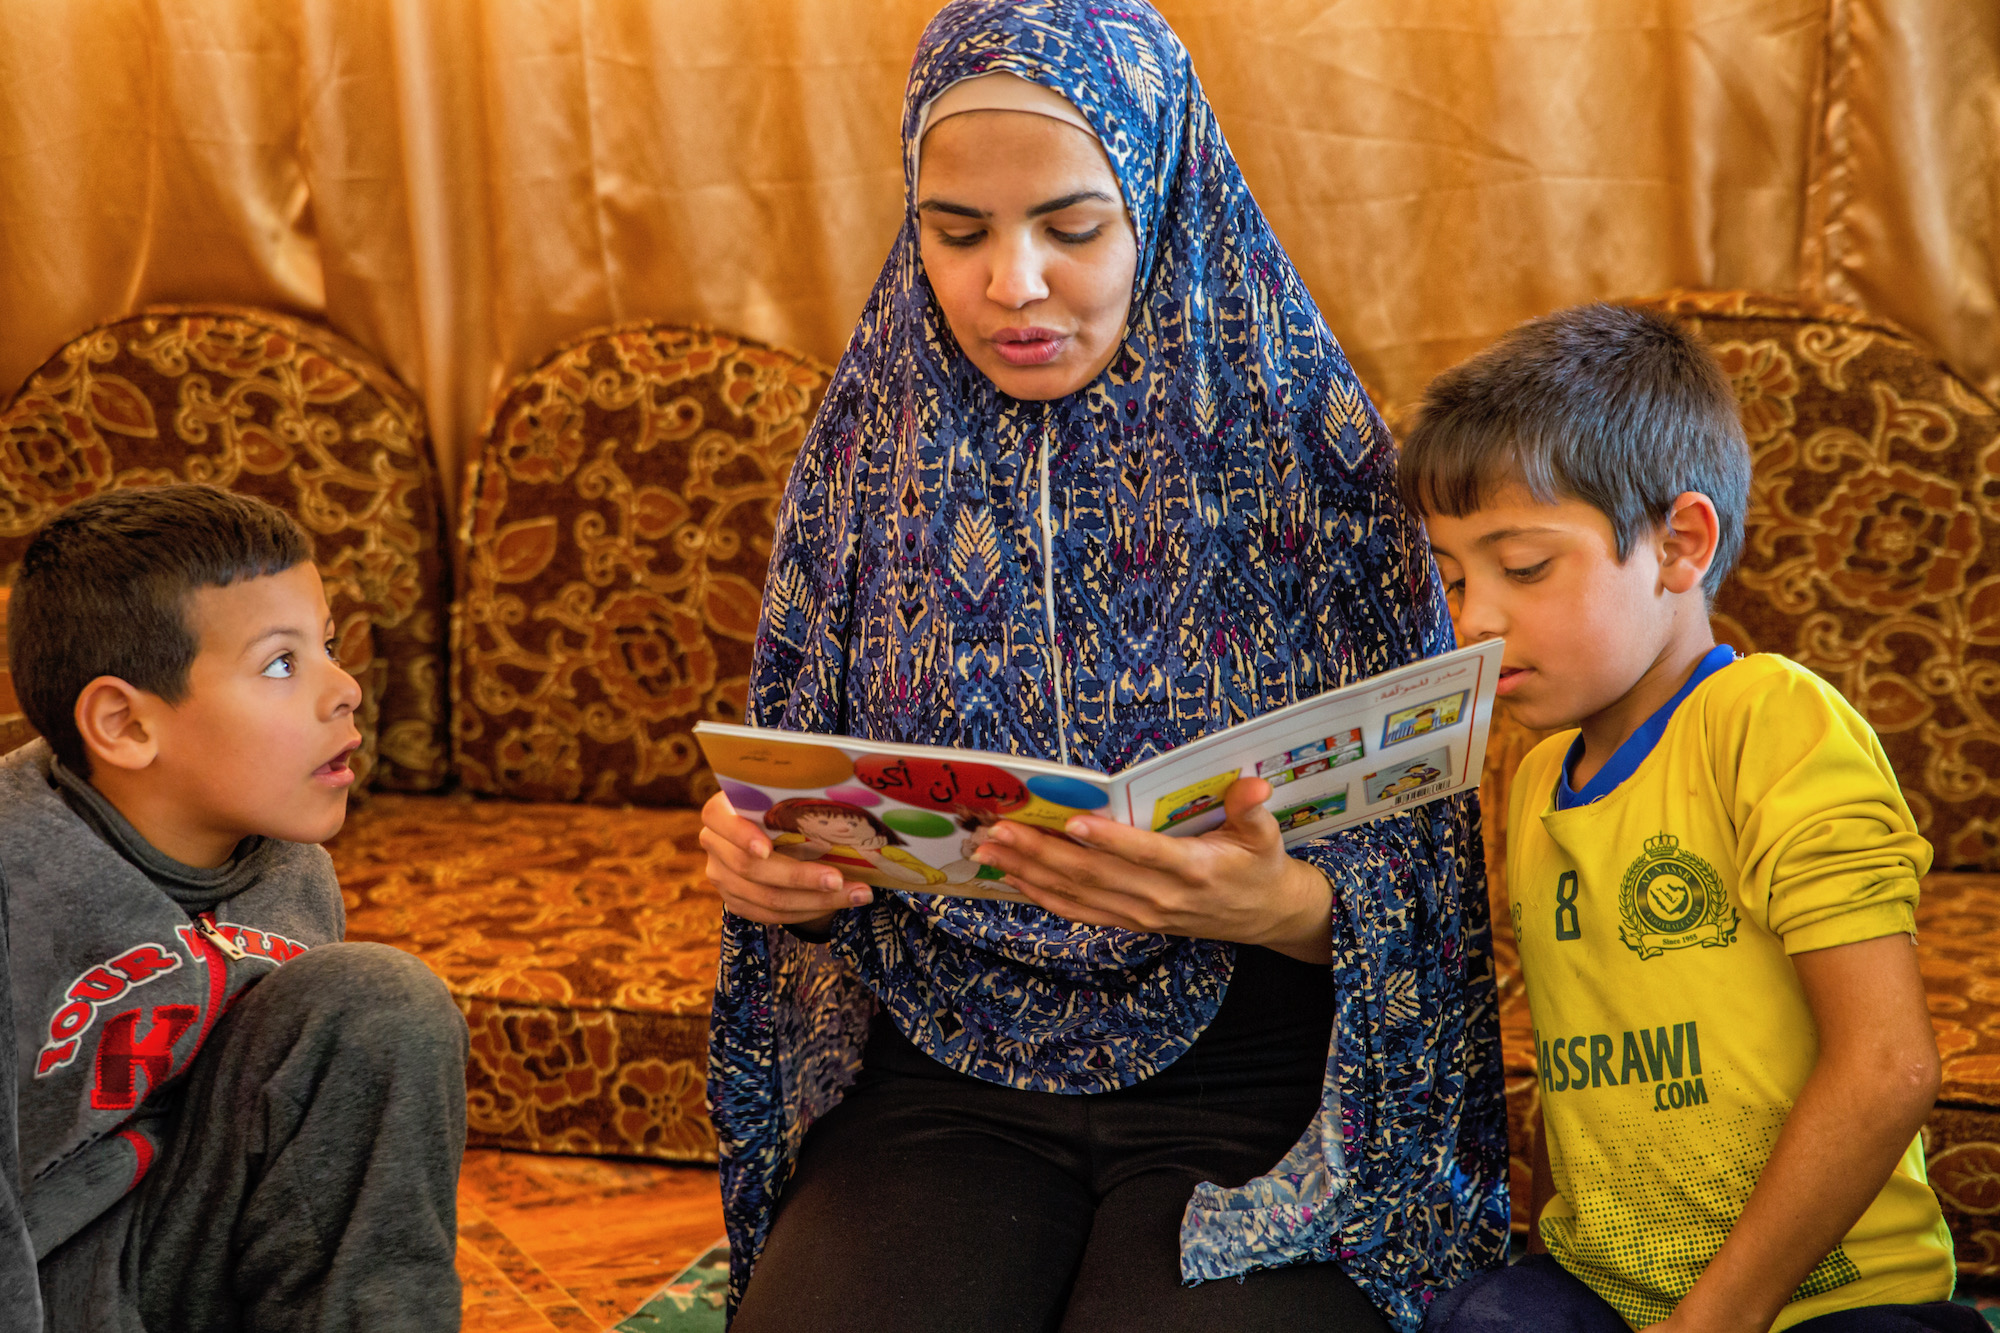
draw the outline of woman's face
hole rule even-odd
[[[1135,277],[1137,246],[1115,176],[1097,141],[1071,125],[1041,115],[1010,111],[982,111],[950,116],[925,135],[919,165],[920,252],[925,271],[955,337],[976,366],[1004,392],[1022,400],[1059,398],[1089,384],[1109,363],[1122,341]]]

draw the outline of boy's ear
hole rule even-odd
[[[74,710],[74,720],[93,767],[105,765],[132,772],[148,767],[158,755],[158,738],[147,724],[151,704],[158,698],[119,678],[106,675],[91,680],[79,694]]]
[[[1715,558],[1719,543],[1719,519],[1713,501],[1704,493],[1689,491],[1676,496],[1671,503],[1661,534],[1661,586],[1667,591],[1678,594],[1700,589],[1704,577]]]

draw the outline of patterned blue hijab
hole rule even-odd
[[[915,57],[904,108],[906,217],[795,466],[780,514],[751,683],[750,716],[758,725],[1053,757],[1110,772],[1284,704],[1450,647],[1450,630],[1419,528],[1396,501],[1390,440],[1302,282],[1247,190],[1179,40],[1140,0],[954,0],[928,26]],[[736,917],[726,919],[710,1079],[741,1285],[805,1123],[840,1097],[873,1004],[930,1056],[966,1074],[1014,1087],[1083,1095],[1136,1083],[1176,1059],[1216,1014],[1234,959],[1230,945],[1079,926],[1033,907],[883,891],[871,907],[840,914],[830,954]],[[1351,1267],[1386,1310],[1468,1261],[1429,1253],[1481,1228],[1486,1249],[1506,1221],[1497,1044],[1492,1022],[1483,886],[1472,802],[1443,803],[1293,850],[1326,870],[1337,889],[1334,969],[1341,1007],[1322,1116],[1263,1193],[1204,1191],[1190,1207],[1183,1271],[1194,1278],[1369,1248],[1339,1227],[1353,1212],[1357,1157],[1372,1157],[1396,1198],[1375,1218],[1388,1268]],[[913,193],[918,133],[930,101],[959,80],[1001,70],[1057,91],[1094,127],[1119,182],[1138,242],[1137,278],[1123,345],[1093,384],[1047,404],[1007,398],[959,350],[921,268]],[[1467,1088],[1468,1063],[1481,1065],[1491,1088]],[[1379,1131],[1400,1145],[1388,1158],[1370,1146]]]
[[[1148,7],[972,0],[946,7],[922,38],[904,107],[907,215],[794,470],[770,572],[750,710],[761,725],[1054,757],[1113,772],[1204,734],[1418,656],[1441,643],[1443,618],[1412,526],[1393,497],[1388,439],[1314,304],[1244,185],[1178,39]],[[913,193],[920,121],[929,102],[960,79],[1004,70],[1062,93],[1095,128],[1123,190],[1138,243],[1138,279],[1123,347],[1094,384],[1049,404],[1010,399],[959,350],[921,268]],[[1230,967],[1228,946],[1073,926],[1036,908],[890,894],[872,913],[848,913],[839,943],[919,1046],[963,1073],[1050,1091],[1095,1091],[1136,1082],[1178,1056],[1216,1011]],[[1052,550],[1053,642],[1044,600],[1044,539]],[[1052,506],[1049,534],[1038,511],[1044,448]]]

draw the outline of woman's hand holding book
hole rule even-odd
[[[1224,797],[1225,823],[1200,837],[1175,838],[1085,814],[1069,820],[1062,838],[1010,820],[997,825],[972,859],[1007,872],[1005,882],[1048,911],[1089,924],[1258,945],[1310,962],[1330,962],[1332,886],[1319,869],[1286,854],[1279,826],[1262,804],[1272,795],[1268,782],[1246,777],[1229,786]]]

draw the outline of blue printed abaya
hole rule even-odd
[[[1315,305],[1247,190],[1180,44],[1159,15],[1138,0],[956,0],[924,32],[902,115],[908,184],[925,106],[958,79],[1003,70],[1060,92],[1095,129],[1120,183],[1138,242],[1138,277],[1123,347],[1094,383],[1047,404],[1006,398],[961,353],[923,276],[913,202],[797,462],[781,510],[751,686],[750,717],[760,725],[1054,757],[1112,772],[1213,730],[1452,645],[1421,530],[1396,500],[1392,444]],[[1413,1329],[1431,1294],[1499,1261],[1507,1232],[1507,1149],[1477,806],[1462,797],[1294,847],[1331,879],[1337,1013],[1319,1116],[1284,1160],[1241,1188],[1198,1187],[1182,1223],[1182,1277],[1205,1281],[1298,1262],[1337,1261],[1399,1328]],[[1182,1054],[1216,1013],[1232,969],[1231,945],[1075,925],[1032,906],[880,891],[872,906],[841,913],[827,947],[728,916],[712,1028],[710,1090],[732,1248],[732,1296],[741,1296],[806,1127],[841,1098],[878,1005],[919,1048],[957,1071],[1009,1087],[1085,1095],[1141,1081]],[[1039,514],[1043,465],[1051,498],[1048,532]]]

